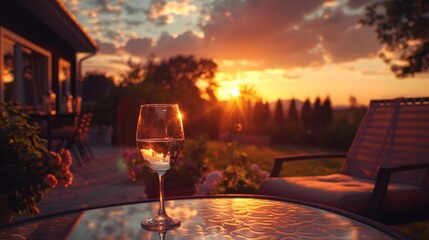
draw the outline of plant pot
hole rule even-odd
[[[8,205],[5,198],[2,196],[0,196],[0,226],[8,223],[12,222],[13,218],[13,214],[12,214]]]

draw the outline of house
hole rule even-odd
[[[40,110],[47,110],[47,104],[58,112],[71,112],[72,103],[78,103],[82,96],[81,75],[81,68],[82,62],[95,54],[97,50],[97,45],[91,37],[67,8],[61,0],[6,0],[0,2],[0,100],[6,101],[11,100],[19,101],[29,109]]]

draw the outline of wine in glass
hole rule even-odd
[[[172,218],[167,215],[164,204],[164,178],[166,171],[176,164],[175,163],[181,160],[183,155],[184,133],[181,115],[177,104],[145,104],[141,106],[137,124],[136,137],[136,142],[137,148],[146,165],[158,173],[159,181],[159,191],[160,197],[158,214],[152,218],[142,220],[141,225],[144,229],[151,230],[167,230],[181,225],[180,219]]]

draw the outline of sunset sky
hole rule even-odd
[[[143,61],[150,55],[162,58],[166,58],[180,54],[211,58],[220,66],[216,78],[220,85],[217,95],[222,100],[228,99],[233,91],[240,85],[252,84],[262,98],[269,101],[293,98],[304,100],[309,97],[313,102],[317,95],[324,99],[329,94],[334,105],[347,105],[351,95],[355,96],[359,104],[367,104],[370,99],[427,96],[429,92],[429,74],[421,74],[409,79],[396,79],[387,66],[376,56],[381,47],[377,40],[373,28],[359,26],[357,22],[361,17],[365,6],[373,0],[308,0],[304,1],[290,0],[213,0],[206,1],[186,0],[173,1],[137,0],[63,0],[67,6],[98,43],[101,49],[96,56],[84,62],[85,71],[95,70],[117,76],[128,69],[126,62],[131,57],[134,62]]]

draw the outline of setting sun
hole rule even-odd
[[[240,96],[240,92],[239,89],[235,88],[234,88],[230,90],[230,95],[232,98],[236,98]]]

